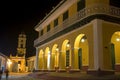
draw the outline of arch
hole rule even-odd
[[[44,53],[42,49],[41,49],[39,53],[38,60],[38,67],[39,69],[43,69],[44,66],[42,65],[44,65],[43,58]]]
[[[112,46],[110,46],[111,60],[112,67],[113,71],[115,69],[118,71],[120,71],[120,31],[115,31],[117,32],[114,32],[111,38],[111,44],[110,45]]]
[[[66,69],[66,67],[69,67],[71,63],[70,60],[71,62],[70,57],[71,54],[70,49],[70,44],[69,40],[64,40],[62,46],[61,50],[62,48],[61,52],[62,51],[60,55],[60,63],[61,61],[60,66],[61,69]]]
[[[51,54],[50,49],[49,47],[46,47],[44,57],[44,69],[50,69],[50,58]]]
[[[79,34],[76,38],[74,44],[74,69],[76,69],[87,70],[89,65],[89,51],[88,42],[87,38],[85,34]]]
[[[57,44],[54,44],[52,48],[51,61],[51,69],[55,69],[58,68],[59,60],[59,49]]]

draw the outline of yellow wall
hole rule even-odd
[[[70,17],[77,13],[77,3],[73,4],[69,9],[69,15]]]
[[[53,45],[56,44],[60,47],[59,48],[60,52],[59,51],[60,57],[60,61],[59,65],[61,69],[65,69],[65,67],[66,61],[65,63],[66,57],[65,59],[66,55],[64,54],[66,54],[64,50],[65,50],[64,46],[62,45],[65,40],[68,40],[70,43],[71,47],[74,51],[72,53],[72,50],[70,51],[71,53],[70,55],[73,57],[72,55],[74,54],[75,55],[74,60],[71,60],[72,59],[70,56],[70,61],[71,61],[70,64],[74,69],[78,69],[78,60],[77,56],[78,57],[76,53],[77,53],[77,49],[75,49],[73,48],[77,46],[74,46],[75,41],[78,35],[79,36],[81,34],[85,34],[87,37],[88,42],[84,43],[86,44],[82,44],[78,47],[82,47],[83,49],[83,53],[86,53],[82,55],[83,59],[82,60],[83,66],[89,65],[89,69],[94,69],[94,44],[95,46],[93,36],[94,36],[93,33],[94,35],[93,28],[93,24],[91,23],[88,24],[81,27],[83,28],[81,28],[74,30],[74,32],[69,33],[58,38],[53,41],[48,42],[48,43],[43,45],[39,47],[39,49],[43,49],[46,54],[46,48],[49,47],[50,51],[52,51]],[[108,22],[102,21],[102,32],[101,32],[103,40],[102,43],[103,41],[103,63],[102,67],[105,69],[111,69],[111,57],[109,47],[110,49],[110,44],[112,35],[115,31],[120,30],[120,26],[119,26],[115,24],[110,23],[112,22]],[[86,7],[96,4],[109,4],[109,0],[86,0]],[[77,13],[77,3],[74,4],[68,9],[69,13],[69,17],[70,17]],[[59,25],[62,24],[63,20],[63,14],[59,15],[58,20],[58,24],[59,22],[58,26]],[[45,57],[45,69],[47,69],[47,57]],[[52,26],[52,28],[54,23],[53,21],[50,23]],[[45,33],[47,31],[46,26],[44,29]],[[116,59],[119,64],[118,58],[116,58]],[[53,64],[51,65],[52,67],[50,68],[53,68]],[[115,47],[119,47],[118,45]],[[117,51],[119,50],[114,50]],[[116,55],[118,55],[117,53]],[[52,63],[54,63],[53,61]],[[89,46],[86,46],[87,45]]]
[[[89,62],[88,58],[89,60],[88,56],[89,58],[88,53],[88,43],[86,39],[85,42],[81,43],[78,43],[81,45],[78,47],[82,48],[82,66],[90,66],[88,65],[89,63]]]
[[[44,52],[40,51],[39,56],[39,62],[37,63],[39,63],[38,67],[39,69],[43,69],[43,64],[44,66],[43,61],[43,53]]]
[[[120,41],[116,41],[116,40],[119,36],[120,39],[120,31],[119,34],[115,33],[113,35],[111,41],[114,45],[115,49],[115,60],[116,64],[120,64],[120,48],[119,50],[120,46]]]
[[[50,24],[50,29],[53,29],[54,27],[54,22],[53,20]]]
[[[58,22],[59,24],[58,25],[62,23],[63,21],[63,15],[61,14],[58,18]]]
[[[25,72],[26,64],[25,63],[25,59],[23,57],[22,59],[18,57],[11,57],[11,60],[14,61],[18,63],[18,61],[22,61],[21,62],[20,68],[22,72]],[[13,63],[13,65],[14,65],[14,64]],[[13,68],[14,68],[14,67],[13,66]]]
[[[108,22],[103,22],[102,27],[103,31],[102,35],[103,33],[103,61],[104,63],[103,64],[105,69],[111,69],[111,65],[112,67],[111,63],[111,59],[110,50],[110,46],[111,40],[113,33],[119,30],[120,30],[120,26],[119,26],[116,24],[115,24]]]
[[[109,0],[85,0],[86,2],[86,7],[96,4],[109,4]]]
[[[88,54],[83,55],[83,66],[87,66],[89,63],[90,62],[92,64],[94,64],[94,59],[93,52],[92,48],[93,50],[93,40],[92,42],[93,38],[92,40],[90,39],[94,37],[91,35],[93,35],[92,30],[93,32],[93,28],[92,24],[88,25],[84,28],[80,30],[75,31],[77,32],[69,33],[68,35],[64,35],[64,36],[58,39],[54,40],[54,41],[47,44],[43,44],[45,45],[39,48],[44,50],[47,48],[45,47],[50,47],[50,52],[54,44],[57,44],[59,47],[60,52],[58,53],[62,55],[60,60],[61,64],[60,62],[59,65],[61,68],[61,69],[65,69],[65,63],[66,65],[65,60],[65,56],[66,56],[64,51],[62,51],[62,45],[65,40],[70,40],[71,49],[72,48],[74,48],[74,44],[76,37],[82,33],[84,33],[87,37],[89,40],[87,41],[91,43],[87,44],[91,46],[91,47],[89,51],[89,55],[91,57],[89,62],[89,60],[88,59],[90,58],[86,58],[84,57],[88,57]],[[76,64],[77,60],[76,57],[77,57],[76,55],[75,60],[72,64],[72,62],[69,63],[73,66],[74,66],[75,69],[78,69],[78,64]],[[85,50],[86,46],[82,48],[84,48],[83,52],[84,51],[85,54],[86,52],[87,54],[88,50]],[[93,65],[89,65],[89,67],[93,68],[95,66]],[[71,58],[70,56],[70,61],[72,61]],[[69,54],[71,55],[74,53]]]

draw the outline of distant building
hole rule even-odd
[[[16,55],[12,55],[11,53],[10,58],[11,59],[13,63],[12,66],[12,71],[15,72],[25,72],[26,68],[26,61],[25,57],[26,53],[26,35],[24,33],[20,33],[22,34],[19,34],[18,40],[18,44],[17,53]]]
[[[118,5],[119,0],[62,0],[47,16],[35,26],[35,30],[40,33],[39,34],[38,38],[34,41],[34,45],[36,48],[36,57],[35,70],[50,71],[68,71],[66,72],[73,71],[85,71],[89,74],[97,74],[98,71],[103,74],[103,73],[108,74],[113,74],[115,70],[116,71],[120,71],[120,9]]]
[[[27,57],[27,62],[28,72],[32,72],[35,68],[34,66],[35,66],[34,62],[35,64],[35,58],[37,57],[33,56],[28,58]]]
[[[7,63],[8,57],[1,53],[0,54],[0,68],[3,72],[7,67]]]

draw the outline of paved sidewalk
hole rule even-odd
[[[10,73],[9,76],[9,78],[16,78],[23,77],[31,73]],[[2,75],[2,78],[5,78],[6,77],[4,72]]]
[[[28,75],[31,76],[37,79],[40,78],[38,79],[51,80],[120,80],[120,73],[116,73],[115,75],[111,75],[99,76],[95,76],[89,75],[84,72],[77,72],[73,73],[61,72],[62,73],[58,72],[34,72],[36,73],[32,73]]]
[[[31,77],[27,75],[31,73],[10,73],[8,79],[9,80],[43,80],[41,79],[36,79],[32,77]],[[6,80],[6,78],[4,77],[6,77],[4,73],[2,76],[2,80]]]

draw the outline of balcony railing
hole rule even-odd
[[[115,7],[111,6],[96,4],[98,5],[94,5],[87,8],[85,8],[82,10],[81,10],[71,17],[70,17],[67,19],[61,24],[60,24],[53,29],[52,29],[48,32],[38,38],[34,41],[34,46],[45,40],[50,37],[59,32],[67,28],[71,25],[89,16],[96,14],[103,14],[111,16],[120,18],[120,8]]]

